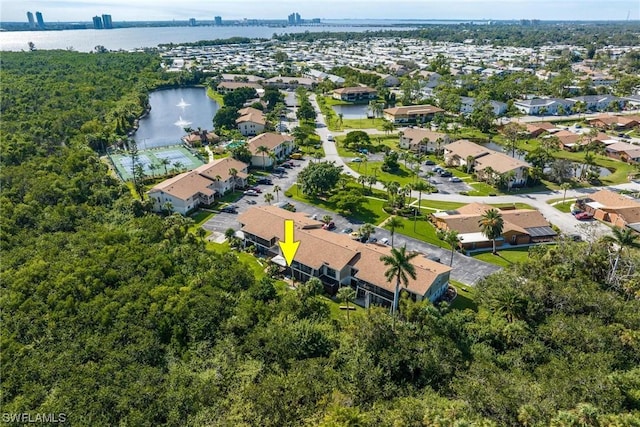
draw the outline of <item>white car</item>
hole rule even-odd
[[[389,239],[385,237],[385,238],[380,239],[379,242],[386,245],[389,245]]]
[[[332,134],[328,134],[327,139],[327,140],[332,142],[335,141],[335,140]]]

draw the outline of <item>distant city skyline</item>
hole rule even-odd
[[[290,14],[297,12],[304,19],[318,18],[327,20],[338,19],[414,19],[435,20],[440,19],[485,20],[534,19],[547,20],[640,20],[640,1],[636,0],[421,0],[354,0],[347,2],[341,0],[306,1],[302,2],[290,0],[267,2],[254,0],[236,0],[232,2],[216,2],[206,3],[199,0],[184,0],[178,3],[173,0],[100,0],[0,0],[0,19],[5,22],[25,22],[28,11],[41,11],[47,22],[91,21],[92,17],[106,13],[112,15],[115,21],[148,21],[187,20],[192,17],[199,21],[212,21],[216,15],[227,21],[249,19],[277,19],[285,21]]]

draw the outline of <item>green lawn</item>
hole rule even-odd
[[[471,286],[465,285],[461,283],[456,281],[450,280],[449,283],[456,288],[458,295],[451,305],[451,308],[456,309],[464,310],[465,309],[470,309],[474,311],[478,311],[478,307],[475,301],[476,292],[476,288]]]
[[[380,131],[384,131],[383,124],[388,121],[382,118],[371,118],[373,119],[365,118],[360,119],[343,119],[341,126],[338,126],[338,130],[361,129],[376,129]]]
[[[346,164],[352,169],[361,174],[371,174],[374,168],[376,168],[376,176],[379,182],[389,182],[396,181],[402,186],[408,184],[413,184],[415,181],[415,174],[407,169],[402,162],[401,162],[398,170],[394,173],[382,171],[383,162],[366,162],[366,172],[365,169],[365,163],[350,162]]]
[[[322,295],[317,297],[328,305],[330,309],[331,316],[333,319],[346,321],[347,317],[347,310],[340,309],[341,306],[346,306],[346,304],[339,302],[336,298],[335,300],[331,298],[327,295]],[[350,309],[355,307],[355,310],[350,310],[350,320],[353,320],[353,316],[359,313],[364,313],[365,309],[351,302],[349,305]]]
[[[208,97],[214,100],[218,103],[220,108],[221,107],[225,105],[224,104],[223,95],[212,89],[213,88],[208,87],[206,92]]]
[[[350,220],[354,220],[358,222],[369,223],[377,225],[390,216],[382,209],[386,201],[375,198],[369,198],[369,196],[358,211],[358,212],[348,217]],[[310,198],[306,196],[298,189],[297,184],[295,184],[285,191],[292,196],[289,196],[295,200],[322,208],[334,212],[338,212],[335,204],[323,198]],[[380,192],[374,191],[374,195],[381,196]],[[352,183],[352,189],[354,186]]]
[[[396,229],[396,233],[397,233],[423,241],[447,249],[451,247],[436,236],[436,229],[431,222],[425,219],[418,219],[415,225],[415,232],[414,229],[414,218],[407,218],[399,217],[403,223],[401,228]]]
[[[386,146],[394,150],[398,150],[398,138],[397,134],[393,135],[385,136],[387,135],[371,135],[370,139],[372,146]],[[339,156],[344,157],[356,157],[360,154],[355,151],[349,150],[344,148],[344,141],[346,136],[341,135],[336,137],[336,144]]]
[[[565,202],[563,204],[562,199],[561,197],[560,199],[556,199],[548,200],[547,203],[551,205],[556,209],[564,213],[570,213],[571,209],[570,208],[573,203],[574,205],[574,203],[576,199],[572,198],[567,198]]]
[[[512,264],[524,262],[528,259],[528,248],[515,248],[511,249],[499,250],[497,255],[495,255],[490,252],[472,254],[472,257],[490,263],[503,267],[507,267]]]
[[[468,196],[488,196],[492,194],[494,195],[498,194],[498,190],[486,183],[482,182],[472,182],[468,184],[474,189],[467,192]]]

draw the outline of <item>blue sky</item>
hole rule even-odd
[[[626,20],[628,12],[632,20],[640,20],[640,0],[324,0],[320,1],[312,0],[259,1],[254,0],[44,0],[0,0],[0,20],[5,21],[26,21],[26,11],[42,11],[45,21],[89,21],[93,15],[110,13],[115,21],[156,20],[183,20],[192,17],[203,20],[211,20],[216,15],[221,15],[223,19],[234,20],[246,18],[285,19],[289,13],[297,11],[305,18],[337,19],[342,18],[403,19],[518,19],[523,18],[549,20]]]

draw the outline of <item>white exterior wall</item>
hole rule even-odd
[[[251,136],[261,134],[264,130],[265,126],[261,124],[252,122],[244,122],[237,125],[240,132],[243,136]]]

